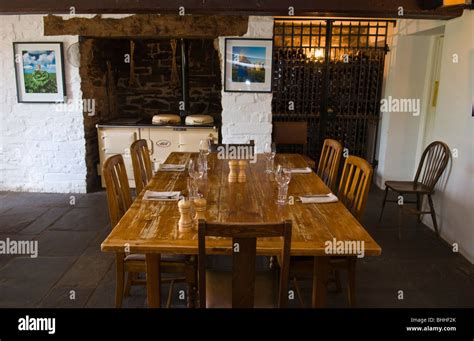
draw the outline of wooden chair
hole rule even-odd
[[[254,224],[229,223],[225,224],[217,223],[208,223],[200,219],[198,229],[199,261],[199,296],[201,308],[214,307],[249,308],[255,307],[270,307],[275,305],[275,298],[277,298],[277,306],[283,308],[287,306],[288,294],[288,276],[292,227],[291,220],[280,223]],[[282,258],[278,295],[271,295],[277,291],[274,289],[274,277],[270,271],[267,276],[256,273],[256,238],[283,237]],[[206,236],[225,237],[232,238],[232,245],[233,249],[232,258],[233,266],[232,273],[220,273],[206,270]]]
[[[130,150],[135,181],[136,189],[136,194],[139,195],[151,179],[153,176],[152,167],[149,150],[147,144],[147,140],[141,139],[136,141],[131,145]]]
[[[124,161],[122,155],[115,155],[108,158],[105,162],[103,166],[102,174],[105,178],[106,189],[111,226],[114,227],[132,204],[132,199],[128,182]],[[138,273],[146,273],[145,255],[139,254],[128,253],[124,245],[124,252],[116,253],[116,285],[115,306],[118,308],[122,306],[123,295],[129,295],[131,286],[135,284],[145,284],[145,281],[138,279]],[[163,273],[179,274],[185,277],[175,277],[168,279],[171,282],[168,300],[168,306],[170,305],[171,293],[173,288],[173,284],[178,281],[186,281],[188,284],[188,305],[193,307],[194,301],[194,289],[196,281],[196,268],[194,259],[183,255],[171,255],[161,254],[161,269]],[[127,282],[124,288],[124,277],[126,271],[128,273]]]
[[[342,145],[338,141],[331,139],[325,139],[323,147],[317,169],[317,174],[329,188],[333,191],[335,191],[339,169],[339,165],[342,154]]]
[[[280,145],[302,145],[302,155],[310,168],[315,169],[315,161],[306,155],[307,153],[308,129],[308,125],[306,121],[293,122],[275,121],[273,124],[273,140],[277,146]]]
[[[355,217],[360,222],[364,214],[373,173],[372,166],[365,160],[356,156],[347,156],[339,185],[338,198]],[[356,256],[333,256],[330,260],[330,266],[331,270],[334,274],[337,290],[341,292],[340,278],[338,270],[343,269],[348,271],[348,295],[350,306],[354,308],[356,304],[355,291],[355,274]],[[301,291],[297,281],[298,277],[312,275],[314,258],[312,257],[292,257],[290,263],[290,275],[293,280],[295,286],[296,292],[301,304],[304,305],[301,295]]]
[[[450,156],[450,150],[447,144],[436,140],[426,147],[422,155],[415,177],[413,181],[385,181],[386,188],[379,219],[381,221],[386,201],[393,202],[398,202],[398,200],[387,200],[389,190],[396,192],[400,195],[409,194],[416,194],[416,201],[403,200],[403,206],[399,204],[398,227],[399,240],[401,238],[402,218],[403,212],[416,215],[418,216],[418,221],[421,222],[421,216],[425,214],[430,214],[432,218],[433,223],[437,236],[439,234],[435,210],[432,199],[434,192],[434,187],[443,173],[448,163]],[[430,211],[423,211],[422,206],[424,195],[428,196],[428,200]],[[405,209],[404,206],[407,203],[416,203],[416,209]]]
[[[123,158],[120,154],[117,154],[108,158],[104,163],[102,176],[104,176],[106,187],[110,221],[112,227],[114,227],[132,204],[132,198],[125,166]]]
[[[366,206],[370,185],[372,181],[373,169],[371,165],[365,160],[359,157],[350,155],[346,159],[343,170],[339,186],[338,194],[338,198],[355,217],[361,222]]]

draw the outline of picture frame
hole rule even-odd
[[[272,79],[273,39],[255,38],[225,38],[225,45],[224,80],[224,92],[249,92],[272,93]]]
[[[64,64],[63,42],[13,42],[13,54],[14,60],[18,103],[60,103],[65,101],[66,92]]]

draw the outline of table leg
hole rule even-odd
[[[190,261],[187,263],[185,268],[186,276],[185,276],[187,284],[187,304],[188,308],[195,308],[196,299],[197,279],[197,268],[195,265],[197,262],[195,258],[195,256],[192,256]]]
[[[146,272],[147,292],[147,299],[149,308],[161,308],[161,279],[160,258],[160,254],[146,254],[146,266],[147,274]]]
[[[329,257],[325,256],[321,256],[319,257],[314,257],[313,278],[312,303],[312,308],[321,308],[325,306],[326,302],[326,293],[327,289],[326,285],[328,276],[329,266]]]

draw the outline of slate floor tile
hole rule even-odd
[[[87,247],[91,240],[95,237],[97,233],[93,231],[45,231],[37,238],[38,244],[39,255],[44,256],[79,256]]]
[[[27,257],[17,257],[0,270],[0,303],[0,307],[28,307],[35,306],[47,293],[72,264],[74,258],[68,257],[39,257],[34,259]]]
[[[66,213],[57,221],[49,228],[50,230],[73,231],[97,231],[103,229],[109,224],[107,212],[108,211],[102,212],[100,206],[96,206],[92,208],[76,207],[70,210]]]

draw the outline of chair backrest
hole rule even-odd
[[[435,141],[427,146],[422,155],[415,177],[415,182],[419,182],[428,187],[432,193],[437,182],[447,166],[450,156],[450,149],[446,143],[439,141]]]
[[[137,195],[141,193],[143,189],[148,183],[151,179],[153,175],[152,168],[149,151],[146,140],[142,139],[136,141],[131,145],[130,150],[132,162],[135,181]]]
[[[250,140],[248,144],[218,144],[212,143],[211,146],[211,152],[219,152],[223,146],[224,150],[230,150],[230,148],[236,148],[236,151],[242,148],[242,153],[244,149],[245,150],[249,153],[248,157],[253,157],[255,154],[255,142],[254,140]]]
[[[359,157],[350,155],[346,158],[340,182],[338,194],[338,198],[360,222],[364,213],[367,201],[369,189],[371,184],[373,171],[372,166],[365,160]]]
[[[132,199],[128,182],[128,179],[123,158],[121,154],[117,154],[108,158],[103,165],[102,174],[105,180],[111,226],[114,227],[132,204]]]
[[[320,158],[317,170],[317,174],[329,188],[335,192],[340,161],[342,154],[342,145],[338,141],[331,139],[325,139]]]
[[[283,237],[283,249],[282,247],[280,278],[278,298],[278,305],[281,309],[287,306],[288,294],[289,265],[292,227],[292,221],[286,221],[279,223],[253,223],[248,224],[234,223],[208,223],[204,220],[199,220],[198,235],[198,239],[199,255],[198,259],[199,279],[199,288],[200,308],[206,308],[206,236],[225,237],[232,238],[232,248],[234,252],[237,246],[239,251],[232,253],[233,272],[232,277],[232,308],[250,308],[254,306],[255,284],[256,250],[256,238]]]

